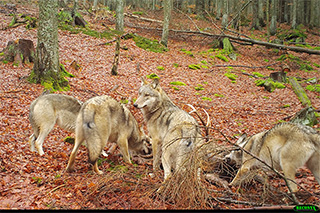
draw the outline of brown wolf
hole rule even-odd
[[[143,79],[142,80],[142,84],[139,90],[139,96],[134,105],[137,108],[141,109],[148,128],[149,134],[152,139],[153,161],[153,169],[157,171],[160,167],[160,157],[164,170],[164,178],[166,179],[172,172],[176,172],[179,169],[183,169],[183,165],[188,158],[190,153],[199,141],[201,137],[197,121],[190,115],[176,106],[169,98],[160,86],[158,79],[154,79],[150,84]]]
[[[131,163],[129,152],[129,149],[135,151],[140,154],[144,154],[148,152],[146,145],[148,138],[140,129],[137,122],[131,113],[126,107],[107,95],[102,96],[98,96],[90,99],[85,102],[80,110],[79,114],[76,121],[76,126],[75,135],[76,133],[75,143],[69,159],[66,171],[74,171],[74,166],[75,158],[80,145],[85,139],[88,150],[89,162],[93,164],[93,169],[96,173],[101,174],[103,173],[98,168],[97,160],[107,142],[115,142],[118,144],[121,153],[125,162]]]
[[[244,135],[239,138],[236,144],[255,155],[279,171],[282,170],[287,178],[294,180],[295,178],[295,173],[298,168],[306,164],[313,174],[320,185],[320,134],[312,128],[307,126],[288,122],[279,124],[267,131],[264,131],[248,138]],[[230,185],[238,185],[243,180],[245,180],[250,169],[257,167],[263,167],[263,164],[248,154],[237,150],[239,151],[232,151],[229,155],[225,156],[225,159],[232,163],[242,164],[237,174]],[[298,191],[296,184],[289,180],[289,185],[293,192]]]
[[[40,96],[32,102],[30,106],[29,119],[31,125],[34,133],[30,137],[29,142],[31,149],[31,151],[35,151],[35,147],[41,156],[44,154],[43,148],[42,148],[45,137],[50,133],[56,123],[63,129],[73,132],[75,131],[75,124],[76,118],[81,107],[81,102],[73,97],[61,94],[48,94]]]

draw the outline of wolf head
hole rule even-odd
[[[151,147],[150,149],[151,141],[151,140],[149,136],[145,134],[145,133],[142,127],[141,126],[139,130],[140,138],[140,142],[136,150],[137,154],[146,155],[151,153]]]
[[[233,165],[240,166],[242,162],[242,151],[240,149],[236,149],[236,150],[231,151],[231,153],[230,153],[224,157],[224,159],[228,164]],[[239,146],[243,148],[246,144],[248,140],[247,136],[248,135],[244,134],[238,139],[239,140],[235,143]]]
[[[159,84],[159,79],[154,79],[152,83],[149,84],[146,80],[142,78],[142,83],[140,88],[138,92],[138,98],[134,104],[134,108],[135,107],[142,110],[142,112],[153,112],[157,110],[161,102],[162,96],[163,91],[162,90]]]

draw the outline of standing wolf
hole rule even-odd
[[[93,169],[96,173],[101,174],[103,173],[98,168],[97,160],[103,149],[106,145],[108,141],[117,143],[121,153],[125,162],[131,163],[130,157],[128,149],[144,154],[148,152],[146,145],[147,138],[144,133],[140,130],[137,122],[131,113],[126,107],[107,95],[102,96],[98,96],[90,99],[85,102],[80,110],[79,114],[76,121],[76,126],[75,135],[76,133],[75,143],[69,159],[66,171],[70,172],[74,170],[74,164],[76,155],[79,148],[83,141],[85,140],[87,145],[89,158],[89,162],[93,164]]]
[[[160,156],[164,171],[164,180],[173,172],[175,172],[182,167],[183,170],[183,165],[190,155],[189,155],[200,139],[201,135],[199,130],[197,121],[190,115],[176,106],[169,98],[159,85],[159,80],[155,78],[150,85],[142,77],[142,85],[139,90],[139,96],[134,105],[137,108],[141,109],[150,135],[152,139],[153,161],[153,169],[158,170],[160,166]]]
[[[268,164],[273,166],[277,171],[282,170],[286,178],[295,179],[295,173],[298,168],[306,164],[313,174],[320,185],[320,134],[312,128],[307,126],[288,122],[279,124],[267,131],[264,131],[248,138],[244,135],[240,137],[236,144],[255,155]],[[233,151],[224,158],[231,163],[234,162],[238,164],[242,164],[237,174],[230,185],[237,185],[246,178],[250,169],[263,166],[263,164],[248,154],[241,151]],[[298,191],[296,184],[289,180],[289,185],[293,192]]]
[[[44,154],[43,148],[42,148],[45,137],[50,133],[56,123],[62,128],[68,131],[75,132],[75,124],[76,118],[81,107],[81,102],[73,97],[61,94],[47,94],[40,96],[31,103],[30,107],[29,118],[32,128],[34,132],[30,137],[29,142],[31,149],[31,151],[35,151],[35,147],[37,149],[40,155]]]

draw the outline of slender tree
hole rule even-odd
[[[55,90],[59,90],[68,89],[69,85],[68,81],[64,77],[65,73],[64,73],[59,64],[59,56],[58,33],[58,23],[57,14],[58,4],[58,0],[52,0],[48,1],[44,0],[39,0],[39,21],[38,30],[37,34],[38,38],[36,50],[36,56],[33,69],[29,77],[29,80],[34,83],[40,83],[47,88],[51,88]]]
[[[121,35],[124,29],[124,0],[119,0],[117,1],[116,14],[116,30],[117,30],[119,34],[118,33],[115,50],[115,55],[113,64],[111,72],[112,75],[117,75],[118,73],[118,68],[120,56],[120,47]]]
[[[163,28],[161,41],[160,43],[167,47],[169,32],[169,25],[171,18],[171,13],[173,5],[173,1],[171,0],[164,0],[164,15]]]
[[[276,0],[271,0],[271,16],[270,31],[270,35],[275,35],[277,31],[277,23],[276,8],[277,10],[276,4]]]

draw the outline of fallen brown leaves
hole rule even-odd
[[[121,50],[119,76],[110,76],[114,50],[114,46],[96,46],[108,40],[93,38],[83,34],[71,34],[66,31],[59,31],[60,61],[77,77],[69,79],[72,90],[63,93],[76,97],[83,101],[96,95],[109,94],[120,102],[122,93],[126,98],[136,98],[141,76],[156,73],[161,79],[161,85],[175,103],[184,110],[191,111],[187,104],[192,104],[205,119],[206,115],[199,108],[203,108],[209,113],[214,127],[233,140],[235,135],[245,132],[250,135],[272,127],[276,122],[299,111],[302,107],[289,85],[284,89],[279,89],[270,94],[261,87],[256,87],[253,79],[240,74],[234,84],[224,74],[227,68],[216,68],[194,70],[189,69],[187,65],[199,63],[202,59],[214,64],[224,64],[219,58],[210,59],[199,53],[209,49],[209,41],[194,37],[182,37],[172,35],[169,41],[169,51],[161,54],[146,51],[138,48],[132,40],[121,41],[129,50]],[[103,159],[100,167],[106,173],[100,176],[91,173],[85,147],[81,147],[76,159],[76,171],[67,175],[64,171],[73,145],[63,142],[63,138],[70,134],[58,128],[54,129],[45,140],[44,145],[45,155],[41,157],[36,153],[30,153],[28,139],[32,132],[28,119],[30,103],[43,92],[42,86],[28,83],[25,78],[30,72],[32,65],[21,67],[0,63],[0,170],[0,209],[174,209],[179,207],[173,202],[156,196],[155,192],[161,185],[163,173],[159,172],[153,179],[149,176],[152,166],[150,161],[140,165],[124,165],[122,158],[114,153]],[[254,181],[245,188],[230,188],[231,192],[216,182],[206,182],[206,186],[212,199],[212,205],[206,208],[228,209],[267,205],[289,205],[291,201],[286,194],[286,187],[282,180],[270,177],[270,183],[276,190],[267,189],[261,182]],[[238,60],[227,62],[233,64],[259,66],[274,62],[279,57],[272,50],[257,46],[250,47],[238,45]],[[6,46],[7,41],[19,38],[29,39],[37,43],[37,29],[27,30],[21,26],[0,32],[0,49]],[[320,187],[307,169],[301,168],[296,180],[307,189],[319,197]],[[214,141],[215,150],[226,150],[227,145],[219,132],[211,130],[210,134]],[[305,72],[294,68],[288,75],[304,78],[316,77],[320,71],[318,67],[316,72]],[[302,203],[319,203],[319,198],[302,193],[299,198]],[[320,104],[317,92],[306,91],[314,106],[319,110]],[[292,53],[304,60],[319,63],[319,56]],[[125,29],[152,38],[159,38],[159,34],[146,31],[137,31],[133,28]],[[130,104],[129,108],[142,125],[143,120],[140,112]],[[180,86],[178,91],[171,88],[171,81],[182,81],[188,86]],[[68,67],[74,60],[82,67],[78,71]],[[268,76],[271,70],[259,68],[254,70]],[[194,57],[189,56],[180,51],[183,48],[193,52]],[[8,23],[11,17],[1,16],[2,23]],[[118,93],[109,92],[115,85],[119,85]],[[195,90],[199,83],[205,88],[199,92]],[[314,43],[315,36],[309,35],[310,43]],[[140,72],[135,71],[138,63],[140,64]],[[201,97],[211,97],[212,101],[202,99]],[[248,73],[253,73],[252,69],[243,69]],[[158,70],[157,66],[162,66],[165,70]],[[255,31],[256,36],[263,33]],[[237,67],[235,71],[242,72]],[[180,65],[175,68],[174,63]],[[284,104],[291,107],[284,108]]]

